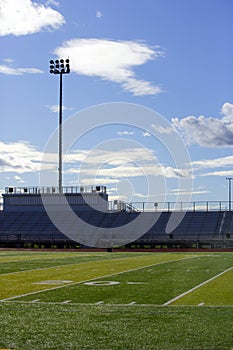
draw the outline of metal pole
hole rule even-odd
[[[229,211],[231,211],[231,182],[232,178],[229,178]]]
[[[228,181],[229,186],[228,189],[228,195],[229,207],[229,211],[231,211],[231,181],[233,178],[232,177],[228,177],[226,178]]]
[[[229,211],[231,211],[231,179],[229,179]]]
[[[62,73],[60,73],[60,88],[59,105],[59,169],[58,167],[59,172],[58,185],[59,189],[59,193],[62,193]]]
[[[54,60],[50,60],[50,73],[53,74],[59,74],[60,76],[60,80],[59,101],[59,137],[58,146],[59,150],[58,151],[59,155],[58,176],[58,185],[59,193],[62,193],[62,75],[70,73],[70,70],[69,59],[63,60],[65,59],[59,59],[61,60],[56,59],[54,62]]]

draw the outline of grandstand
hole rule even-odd
[[[138,230],[138,224],[133,225],[135,219],[139,217],[142,229],[146,223],[150,223],[149,228],[133,242],[126,242],[126,247],[148,247],[152,248],[159,247],[193,247],[197,248],[201,247],[224,248],[233,247],[233,218],[232,211],[227,210],[221,201],[218,207],[212,208],[209,202],[201,208],[193,203],[192,207],[187,209],[172,210],[172,203],[162,207],[157,202],[153,211],[151,208],[139,210],[136,206],[119,201],[109,202],[105,186],[88,187],[63,187],[61,195],[56,187],[34,187],[30,188],[8,187],[3,195],[3,208],[0,212],[0,247],[57,247],[61,248],[83,246],[70,238],[63,233],[59,229],[51,220],[48,210],[52,210],[57,222],[62,222],[65,229],[80,232],[89,235],[95,232],[96,228],[109,228],[109,230],[132,223],[129,230]],[[67,203],[74,213],[82,220],[78,222],[67,219],[67,213],[64,209]],[[169,228],[170,219],[179,224]],[[115,246],[113,237],[110,246]]]

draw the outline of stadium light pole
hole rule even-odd
[[[231,211],[231,181],[233,178],[231,177],[226,177],[226,180],[228,180],[228,185],[229,183],[228,190],[228,195],[229,207],[229,211]]]
[[[53,74],[59,74],[60,76],[60,80],[59,101],[59,156],[58,177],[58,183],[59,193],[62,193],[62,78],[63,74],[67,74],[71,72],[70,71],[69,59],[63,60],[65,59],[57,59],[55,60],[50,60],[50,73]]]

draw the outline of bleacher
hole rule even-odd
[[[178,212],[162,212],[160,217],[150,230],[141,237],[138,241],[141,244],[165,243],[166,242],[171,244],[178,243],[193,243],[197,242],[202,243],[208,243],[213,245],[217,242],[232,242],[233,236],[233,212],[214,211],[210,212],[202,211],[195,211],[190,212],[186,212],[181,222],[172,231],[168,232],[167,226],[172,214],[173,217],[182,215]]]
[[[87,188],[64,187],[61,194],[55,187],[7,188],[4,197],[4,210],[0,210],[0,246],[22,246],[34,244],[48,246],[52,245],[63,246],[69,244],[73,246],[79,244],[101,246],[128,245],[132,244],[140,246],[150,245],[155,246],[160,244],[172,246],[184,245],[189,246],[196,244],[223,245],[228,246],[233,244],[233,211],[222,210],[221,203],[218,211],[217,209],[209,210],[208,202],[205,210],[197,210],[194,202],[191,210],[185,211],[170,210],[170,202],[166,210],[158,210],[159,206],[154,207],[154,211],[140,211],[132,205],[119,201],[114,201],[114,206],[109,208],[108,196],[105,186],[91,186]],[[46,208],[42,199],[46,202]]]
[[[91,212],[76,213],[82,220],[79,222],[66,220],[65,214],[61,212],[57,212],[57,223],[62,222],[67,231],[75,231],[89,235],[94,234],[97,227],[108,228],[124,227],[130,223],[127,236],[133,235],[137,238],[135,244],[144,245],[155,245],[159,243],[167,243],[171,244],[179,242],[197,242],[210,243],[224,241],[232,241],[233,223],[233,214],[230,212],[213,211],[207,212],[188,212],[184,213],[174,212],[146,212],[142,213],[138,212],[112,212],[106,213],[95,211]],[[58,245],[67,244],[74,244],[75,242],[59,231],[59,230],[51,221],[46,212],[6,212],[2,211],[0,214],[0,245],[4,243],[22,245],[36,243],[40,245],[45,245],[54,244]],[[182,214],[184,216],[181,222],[172,231],[168,230],[169,224],[169,220],[175,220]],[[142,236],[137,236],[137,232],[142,232]],[[144,233],[144,227],[149,228]],[[139,217],[138,221],[134,220]],[[88,229],[86,223],[88,223]]]

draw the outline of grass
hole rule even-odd
[[[141,350],[145,349],[174,350],[207,349],[220,350],[233,350],[232,328],[233,324],[233,269],[233,253],[227,253],[103,253],[82,253],[0,252],[0,348],[9,348],[22,350],[57,349],[94,349],[99,350],[124,349]],[[166,306],[163,304],[190,290],[190,292]]]

